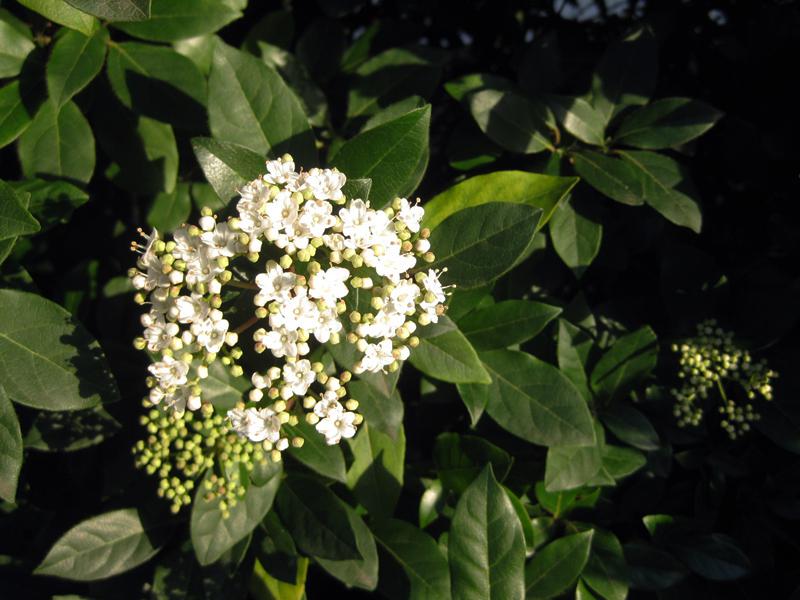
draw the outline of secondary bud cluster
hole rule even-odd
[[[683,381],[682,387],[670,390],[676,401],[673,411],[680,427],[699,425],[703,418],[703,401],[713,398],[720,402],[718,409],[721,416],[720,426],[724,429],[730,438],[735,439],[750,430],[750,422],[759,420],[760,416],[754,403],[761,399],[768,401],[772,400],[772,381],[778,374],[767,367],[766,361],[754,362],[749,352],[736,345],[731,332],[727,332],[718,327],[714,319],[701,322],[697,327],[697,336],[682,343],[673,345],[671,350],[679,354],[680,369],[678,375]]]
[[[134,247],[141,255],[129,274],[137,292],[136,301],[150,308],[142,317],[143,333],[133,344],[150,354],[149,401],[179,415],[204,407],[204,386],[217,360],[235,377],[248,376],[253,388],[226,416],[230,430],[261,448],[275,462],[290,445],[299,446],[304,440],[287,432],[302,419],[315,426],[329,445],[353,436],[362,417],[355,412],[359,402],[347,396],[348,371],[335,377],[307,357],[321,344],[351,343],[358,351],[354,373],[395,371],[418,343],[417,328],[437,321],[444,311],[445,288],[439,281],[440,272],[422,266],[435,260],[426,229],[420,227],[423,208],[400,197],[384,209],[373,209],[367,201],[346,198],[342,190],[347,178],[337,170],[296,171],[290,155],[266,163],[266,174],[243,186],[232,217],[221,219],[205,208],[197,225],[183,225],[166,241],[155,231]]]

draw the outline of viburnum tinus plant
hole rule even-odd
[[[153,357],[147,382],[150,392],[144,407],[159,406],[164,412],[153,412],[143,419],[150,437],[136,445],[137,463],[160,476],[159,494],[172,500],[173,513],[190,501],[189,492],[205,467],[220,471],[208,496],[225,495],[226,509],[244,495],[235,464],[241,462],[249,474],[260,460],[278,462],[288,446],[302,447],[304,438],[286,431],[304,418],[330,446],[353,436],[364,417],[356,412],[358,400],[348,395],[349,370],[336,375],[326,374],[324,363],[307,359],[322,344],[337,345],[345,339],[358,350],[353,372],[395,372],[418,344],[417,327],[437,322],[444,311],[445,293],[436,270],[421,267],[436,260],[428,240],[430,231],[419,227],[424,208],[399,197],[387,209],[375,210],[361,198],[348,198],[341,192],[347,176],[335,169],[297,170],[290,154],[266,163],[266,173],[241,188],[235,216],[221,222],[206,207],[198,225],[183,225],[164,241],[155,230],[132,248],[141,254],[129,275],[137,291],[136,301],[150,309],[141,317],[144,333],[133,344]],[[247,377],[253,386],[246,398],[226,411],[224,427],[211,401],[204,401],[201,381],[209,377],[209,367],[218,359],[233,377]],[[216,438],[226,442],[225,427],[250,443],[218,446]],[[248,374],[241,365],[247,351],[260,356],[249,361],[259,367]],[[201,412],[189,429],[180,421],[186,410]]]

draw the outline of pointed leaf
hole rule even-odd
[[[99,24],[95,18],[71,6],[62,0],[19,0],[20,4],[42,15],[49,20],[80,32],[87,36],[92,36]]]
[[[595,393],[608,397],[617,398],[646,378],[655,366],[658,358],[658,345],[656,335],[648,325],[636,331],[620,337],[598,362],[591,373],[591,385]]]
[[[290,456],[312,470],[326,477],[343,483],[347,482],[344,457],[341,448],[337,445],[327,445],[324,437],[305,421],[301,420],[296,427],[284,425],[290,435],[302,437],[305,441],[302,447],[290,449]]]
[[[601,224],[583,215],[574,209],[574,198],[561,204],[554,214],[549,224],[550,233],[555,251],[566,265],[580,278],[598,255],[602,241],[603,228]]]
[[[552,128],[552,115],[548,114],[549,109],[545,106],[509,90],[485,89],[469,94],[467,100],[471,114],[482,131],[493,141],[510,152],[525,154],[537,153],[547,149],[554,149],[549,137]]]
[[[89,84],[99,72],[105,60],[106,48],[109,38],[107,29],[101,27],[92,36],[88,37],[76,31],[68,30],[63,30],[63,34],[59,37],[54,46],[47,64],[46,74],[46,80],[49,97],[60,107]]]
[[[151,0],[116,0],[114,3],[107,0],[67,0],[68,3],[82,11],[108,21],[143,21],[150,18],[151,4]]]
[[[713,127],[723,114],[701,101],[685,98],[666,98],[661,99],[635,111],[623,120],[614,136],[616,142],[644,149],[659,149],[677,146],[700,136]]]
[[[214,32],[242,16],[241,12],[229,3],[218,0],[193,0],[189,2],[182,0],[157,0],[151,6],[149,19],[143,20],[138,17],[124,22],[113,23],[115,27],[134,37],[152,41],[169,42]],[[138,3],[142,0],[133,0]]]
[[[593,536],[593,529],[584,532],[566,536],[553,541],[537,552],[525,568],[526,594],[526,599],[543,599],[552,598],[561,594],[571,587],[581,573],[588,560]]]
[[[27,235],[38,232],[41,228],[39,223],[26,208],[21,205],[18,197],[13,188],[0,179],[0,240],[4,240],[17,237],[21,235]]]
[[[348,441],[354,459],[347,473],[347,483],[357,500],[374,516],[387,517],[393,515],[403,484],[406,443],[404,431],[401,426],[398,437],[394,440],[387,434],[382,432],[366,421],[361,425],[358,435]]]
[[[576,172],[591,186],[615,201],[632,206],[644,204],[644,194],[642,181],[637,172],[630,164],[624,161],[595,152],[587,150],[581,150],[571,154]]]
[[[242,146],[207,138],[192,138],[192,147],[198,162],[203,170],[205,176],[221,200],[227,203],[232,198],[238,195],[238,191],[247,183],[257,178],[264,169],[264,158],[259,154]]]
[[[459,322],[459,327],[477,350],[498,349],[525,342],[535,337],[545,326],[562,312],[562,308],[538,302],[522,300],[507,300],[470,313]]]
[[[453,383],[489,383],[490,377],[482,365],[475,351],[467,339],[447,317],[441,317],[436,325],[429,325],[419,330],[420,345],[412,351],[409,361],[419,370],[434,378]]]
[[[0,383],[0,498],[11,503],[15,502],[18,480],[23,458],[23,448],[20,427],[14,408]]]
[[[23,102],[20,92],[20,82],[16,80],[0,88],[0,148],[4,147],[12,142],[25,131],[32,121],[33,116]]]
[[[335,560],[319,557],[315,557],[316,562],[331,575],[349,587],[355,587],[371,591],[376,588],[378,581],[378,573],[379,563],[377,549],[374,537],[362,518],[355,510],[342,502],[343,507],[346,512],[348,523],[355,536],[357,549],[362,558],[353,559]]]

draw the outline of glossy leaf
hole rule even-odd
[[[7,394],[16,402],[44,410],[71,410],[91,407],[101,402],[110,402],[119,399],[119,393],[100,347],[88,332],[65,309],[35,294],[6,289],[0,291],[0,303],[3,307],[0,318],[0,375]]]
[[[17,237],[21,235],[29,235],[40,231],[41,227],[39,223],[33,216],[28,209],[22,206],[18,197],[13,188],[0,179],[0,240],[4,240]]]
[[[115,27],[134,37],[152,41],[169,42],[214,32],[240,17],[242,13],[236,8],[221,0],[194,0],[187,2],[180,0],[156,0],[152,3],[149,19],[114,23]]]
[[[312,470],[328,478],[345,483],[347,482],[344,457],[341,448],[337,445],[328,445],[323,435],[316,431],[313,426],[302,420],[295,426],[284,426],[290,434],[302,437],[306,441],[301,448],[292,448],[289,453],[293,458]]]
[[[260,154],[241,146],[208,138],[192,138],[192,148],[205,176],[221,200],[227,203],[232,198],[238,195],[238,191],[248,182],[256,178],[264,169],[264,160]]]
[[[536,231],[542,215],[541,209],[519,204],[497,202],[466,208],[448,217],[431,234],[431,245],[437,256],[431,268],[448,268],[447,280],[458,282],[459,288],[468,289],[482,286],[500,277],[516,265],[525,254]]]
[[[700,101],[687,98],[664,98],[637,110],[623,120],[614,136],[615,142],[644,149],[659,149],[673,147],[687,142],[702,135],[714,126],[723,113]]]
[[[513,507],[504,490],[495,479],[491,469],[488,465],[462,495],[456,507],[449,535],[448,550],[453,597],[480,600],[499,599],[506,600],[521,599],[525,597],[524,563],[525,559],[525,542],[521,526]]]
[[[42,411],[37,414],[25,435],[24,440],[24,448],[47,452],[70,452],[80,450],[101,443],[118,432],[121,426],[101,405],[90,409],[63,411]]]
[[[621,403],[615,403],[601,415],[603,422],[609,430],[621,440],[639,449],[649,451],[656,450],[660,447],[658,434],[647,417],[634,407]]]
[[[636,331],[620,337],[598,362],[591,373],[591,385],[595,393],[608,397],[617,398],[646,378],[655,366],[658,358],[658,345],[656,335],[648,325]]]
[[[59,37],[54,46],[47,64],[46,79],[48,94],[59,108],[89,84],[100,71],[105,60],[106,48],[109,38],[107,29],[101,27],[92,36],[88,37],[76,31],[62,30],[64,34]]]
[[[639,175],[634,167],[625,161],[588,150],[581,150],[571,154],[576,172],[591,186],[615,201],[632,206],[644,204],[644,195],[643,184]]]
[[[349,587],[355,587],[371,591],[375,589],[378,583],[379,567],[378,553],[374,536],[361,517],[355,510],[342,502],[341,506],[345,509],[349,527],[354,533],[357,549],[361,557],[341,560],[333,560],[316,556],[315,559],[318,564],[331,575]]]
[[[626,573],[626,565],[622,547],[618,539],[613,533],[599,529],[595,529],[592,541],[591,552],[587,563],[580,577],[601,597],[607,600],[626,600],[629,588]]]
[[[221,141],[234,143],[248,148],[262,155],[269,153],[273,156],[279,156],[287,152],[291,153],[299,167],[316,164],[316,151],[313,133],[299,101],[277,72],[258,59],[218,41],[214,53],[209,82],[209,123],[213,137]]]
[[[191,199],[189,191],[189,184],[180,183],[170,192],[163,192],[156,195],[147,216],[147,224],[161,231],[172,231],[187,221],[191,210]]]
[[[492,89],[485,89],[469,95],[467,99],[471,113],[481,130],[493,141],[510,152],[525,154],[537,153],[547,149],[554,149],[549,137],[554,126],[547,124],[550,119],[546,107],[512,91]]]
[[[349,177],[357,179],[368,178],[372,179],[370,195],[372,205],[377,208],[384,206],[396,197],[408,197],[415,190],[422,178],[427,163],[430,116],[430,105],[408,113],[398,118],[361,133],[344,143],[337,153],[331,158],[331,163]]]
[[[570,381],[554,367],[526,353],[508,350],[496,350],[482,353],[481,358],[492,377],[492,384],[487,387],[488,401],[486,411],[500,426],[521,438],[532,443],[548,446],[579,445],[593,445],[595,440],[591,417],[585,402]]]
[[[587,402],[591,400],[591,393],[589,389],[588,377],[585,368],[589,353],[593,345],[593,341],[590,335],[565,319],[559,319],[557,347],[557,359],[560,370],[576,387]]]
[[[250,534],[271,508],[281,482],[282,467],[273,463],[271,467],[271,476],[264,485],[249,485],[243,498],[239,498],[238,502],[229,508],[229,516],[225,518],[220,508],[221,498],[206,499],[205,495],[207,491],[202,483],[198,485],[192,506],[190,530],[192,543],[198,560],[202,566],[213,563],[238,542]],[[211,475],[210,470],[207,477]]]
[[[47,230],[58,224],[62,224],[68,222],[74,210],[84,205],[89,199],[88,194],[81,189],[65,181],[58,180],[50,181],[42,179],[35,179],[9,183],[17,193],[25,192],[30,194],[29,211],[40,221],[43,230]]]
[[[29,29],[15,27],[15,23],[12,23],[13,16],[3,10],[0,14],[0,79],[14,77],[19,74],[26,56],[35,48]]]
[[[562,203],[554,213],[549,225],[550,233],[554,249],[565,264],[580,278],[599,253],[603,234],[603,225],[585,216],[575,209],[571,198],[570,201]]]
[[[117,0],[113,2],[106,0],[67,0],[68,3],[82,11],[108,21],[143,21],[150,18],[151,0]]]
[[[419,330],[420,344],[411,354],[409,361],[419,370],[434,378],[453,383],[489,383],[490,377],[482,365],[475,351],[467,339],[447,317],[440,317],[437,325],[429,325]]]
[[[158,532],[146,526],[135,509],[130,508],[111,511],[83,521],[65,533],[53,546],[33,573],[40,575],[48,575],[78,581],[93,581],[107,578],[134,568],[150,559],[159,549],[153,535]]]
[[[19,0],[19,3],[40,14],[49,20],[80,32],[87,36],[92,36],[98,26],[98,22],[95,18],[72,6],[63,0]]]
[[[595,446],[556,446],[548,448],[545,475],[545,489],[549,492],[555,492],[576,489],[590,482],[600,469],[602,465],[601,449]]]
[[[604,137],[605,123],[602,115],[585,100],[578,97],[547,95],[546,100],[558,120],[566,130],[578,139],[588,144],[599,146],[604,145],[605,141]]]
[[[59,109],[52,100],[47,100],[39,109],[33,121],[19,139],[18,154],[24,175],[30,179],[39,175],[49,175],[62,177],[86,183],[91,179],[95,165],[95,145],[91,127],[77,106],[72,102],[68,102]]]
[[[536,553],[525,569],[526,599],[546,599],[560,595],[573,585],[582,571],[588,560],[593,536],[593,529],[560,538],[550,543]]]
[[[471,312],[459,322],[459,327],[477,350],[498,349],[525,342],[535,337],[550,322],[562,312],[562,308],[538,302],[523,300],[507,300]]]
[[[493,472],[497,474],[497,480],[503,481],[510,471],[513,459],[507,452],[484,439],[476,436],[460,435],[453,433],[443,433],[437,437],[433,453],[433,460],[439,477],[444,487],[459,494],[463,493],[472,482],[481,472],[487,464],[491,464]]]
[[[347,484],[360,504],[367,508],[371,516],[386,517],[393,515],[403,484],[406,443],[404,431],[401,427],[395,440],[372,425],[366,420],[356,436],[348,441],[354,459],[347,472]]]
[[[32,121],[33,116],[29,111],[28,107],[24,103],[20,91],[20,85],[19,81],[13,81],[0,88],[0,148],[4,147],[12,142],[24,132]]]
[[[20,427],[15,410],[1,383],[0,386],[0,498],[11,503],[15,501],[19,475],[22,466],[23,456],[23,448]]]
[[[234,407],[238,401],[243,400],[245,394],[250,388],[249,382],[239,377],[233,377],[221,362],[216,361],[209,366],[209,375],[200,382],[202,389],[202,396],[204,400],[212,403],[217,410],[226,411]]]

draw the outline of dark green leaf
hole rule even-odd
[[[208,138],[192,138],[192,147],[196,157],[207,179],[221,200],[226,203],[232,198],[238,195],[238,191],[248,182],[257,178],[264,169],[264,161],[261,155],[241,146]]]
[[[14,408],[5,392],[4,387],[0,383],[0,498],[11,503],[15,502],[18,480],[23,460],[23,448],[20,427]]]
[[[49,229],[58,224],[68,222],[74,210],[85,204],[89,199],[88,194],[79,188],[65,181],[36,179],[10,183],[16,192],[26,192],[31,195],[29,207],[30,212],[40,221],[44,230]]]
[[[188,183],[179,183],[173,191],[159,193],[154,199],[147,216],[147,224],[162,231],[172,231],[187,221],[191,210],[191,200]]]
[[[463,209],[444,220],[431,234],[431,246],[436,250],[436,258],[431,268],[448,268],[447,279],[456,283],[460,289],[468,289],[482,286],[498,278],[514,267],[525,254],[536,231],[542,215],[542,210],[521,204],[495,202]]]
[[[603,116],[584,99],[576,97],[549,95],[545,99],[558,120],[566,130],[578,139],[591,145],[603,146],[605,142],[605,122]]]
[[[19,139],[18,154],[24,175],[30,179],[40,174],[64,177],[86,183],[91,179],[95,165],[95,144],[91,128],[77,106],[72,102],[68,102],[59,109],[52,100],[47,100],[39,109],[33,121]]]
[[[453,433],[444,433],[437,437],[433,453],[433,459],[435,467],[444,487],[454,491],[460,495],[482,471],[487,464],[491,464],[493,472],[497,473],[498,480],[503,481],[509,473],[513,460],[509,454],[500,448],[477,436],[460,435]]]
[[[470,313],[459,322],[459,327],[477,350],[498,349],[522,343],[535,337],[545,326],[562,312],[562,308],[538,302],[522,300],[507,300]]]
[[[600,596],[607,600],[626,600],[628,593],[628,585],[625,560],[621,544],[614,534],[600,529],[595,529],[592,541],[591,553],[585,568],[581,574],[582,579]]]
[[[375,427],[371,427],[368,420],[359,429],[359,433],[348,442],[353,455],[353,461],[347,472],[347,483],[357,500],[374,516],[387,517],[393,514],[403,485],[406,442],[404,431],[401,427],[395,440]]]
[[[240,10],[221,0],[193,0],[189,3],[182,0],[156,0],[151,7],[149,19],[114,23],[115,27],[134,37],[152,41],[169,42],[214,32],[242,16]]]
[[[622,441],[642,450],[650,451],[659,449],[659,436],[646,416],[634,407],[620,403],[615,403],[600,416],[609,430]]]
[[[506,430],[532,443],[549,446],[566,445],[591,445],[595,443],[595,436],[591,418],[586,404],[570,381],[554,367],[531,355],[522,352],[506,350],[497,350],[482,353],[481,358],[491,374],[493,381],[487,388],[489,398],[486,410],[491,417]]]
[[[566,536],[550,543],[536,553],[531,561],[526,565],[525,576],[526,598],[530,600],[551,598],[560,595],[573,585],[588,561],[594,530],[583,532]]]
[[[370,530],[356,511],[342,502],[342,506],[346,512],[348,523],[355,536],[356,545],[361,558],[354,559],[334,560],[318,557],[314,557],[318,564],[326,571],[349,587],[355,587],[371,591],[377,586],[379,562],[375,539]]]
[[[342,189],[342,191],[346,198],[368,200],[372,184],[372,179],[356,179],[348,178]]]
[[[632,206],[644,204],[644,194],[642,181],[636,170],[628,162],[588,150],[581,150],[571,154],[576,172],[590,185],[613,200]]]
[[[408,600],[437,600],[450,598],[450,579],[447,559],[432,537],[405,522],[393,519],[384,519],[373,522],[372,529],[377,540],[390,556],[406,573],[410,586]]]
[[[494,162],[502,153],[502,149],[483,134],[474,122],[462,120],[453,130],[448,142],[446,152],[449,164],[456,169],[465,171]]]
[[[461,102],[468,99],[472,93],[488,89],[513,91],[515,87],[512,81],[507,78],[487,73],[472,73],[455,79],[448,82],[443,86],[449,95],[458,102]]]
[[[30,428],[25,435],[24,444],[26,448],[49,452],[67,452],[79,450],[97,444],[114,435],[120,429],[120,425],[101,405],[91,409],[63,411],[42,411],[37,414]]]
[[[440,317],[437,325],[429,325],[418,330],[420,337],[420,345],[411,352],[410,360],[411,364],[424,373],[434,378],[453,383],[489,383],[490,377],[482,365],[475,351],[467,339],[447,317]]]
[[[41,227],[39,223],[26,208],[21,205],[17,194],[11,186],[0,180],[0,240],[4,240],[17,237],[23,235],[29,235],[40,231]]]
[[[593,345],[593,341],[590,335],[565,319],[559,319],[557,350],[557,357],[560,370],[575,386],[587,402],[592,399],[585,367],[589,353]]]
[[[524,576],[525,542],[521,526],[513,507],[504,490],[495,480],[490,466],[487,466],[462,495],[456,507],[449,535],[448,550],[453,596],[462,599],[489,600],[509,600],[525,598],[525,580]]]
[[[503,486],[506,493],[519,519],[523,531],[527,552],[533,551],[535,544],[535,534],[531,518],[526,508],[521,499],[517,496],[508,488]]]
[[[626,106],[646,104],[649,99],[656,84],[658,67],[656,39],[648,28],[640,27],[623,39],[609,47],[594,74],[592,80],[593,106],[603,117],[606,124]]]
[[[19,81],[14,81],[0,88],[0,148],[4,147],[12,142],[25,131],[32,121],[32,116],[23,101],[20,91],[20,85]]]
[[[424,226],[434,230],[448,217],[464,209],[494,202],[517,203],[539,208],[543,211],[538,227],[540,229],[549,221],[556,207],[577,183],[578,179],[574,177],[556,177],[520,171],[500,171],[473,177],[461,182],[436,196],[425,204]]]
[[[220,508],[221,498],[206,499],[207,490],[203,484],[198,485],[192,506],[191,521],[191,537],[196,556],[201,565],[207,565],[216,561],[238,542],[248,536],[269,511],[281,484],[282,469],[280,465],[272,465],[272,475],[264,485],[249,485],[245,494],[237,503],[229,508],[229,516],[225,518]],[[210,470],[206,477],[212,475]]]
[[[46,71],[47,75],[46,80],[49,98],[59,107],[63,105],[90,83],[99,72],[105,59],[106,48],[109,38],[107,29],[100,27],[90,38],[76,31],[64,30],[54,46],[49,58]]]
[[[259,54],[258,42],[266,42],[287,50],[291,48],[295,31],[294,18],[291,11],[285,10],[275,10],[266,13],[248,32],[241,47],[255,56]]]
[[[226,411],[234,407],[238,401],[242,401],[246,392],[251,388],[250,383],[242,377],[233,377],[225,366],[219,361],[216,361],[209,366],[209,376],[201,380],[202,396],[204,400],[212,403],[217,410]]]
[[[708,534],[695,536],[674,545],[674,550],[677,555],[691,570],[708,579],[715,581],[729,581],[739,579],[750,573],[750,562],[748,558],[736,544],[733,539],[722,534]]]
[[[563,202],[554,213],[549,225],[550,232],[555,251],[566,265],[580,278],[596,257],[599,252],[602,241],[603,228],[601,224],[585,216],[574,209],[572,197],[569,201]]]
[[[470,415],[471,427],[475,427],[483,414],[488,402],[488,391],[485,384],[457,384],[457,389],[462,400]]]
[[[556,446],[548,448],[545,475],[545,489],[549,492],[555,492],[579,488],[589,483],[598,472],[602,464],[601,450],[595,446]]]
[[[117,0],[112,2],[108,0],[67,0],[68,3],[82,11],[108,21],[144,21],[150,18],[151,4],[151,0]]]
[[[395,394],[395,390],[401,370],[399,369],[391,373],[376,372],[378,373],[365,372],[358,375],[358,380],[367,384],[376,391],[382,397],[391,397]],[[348,343],[345,339],[338,344],[326,344],[327,349],[338,365],[352,372],[355,363],[360,360],[362,355],[353,344]]]
[[[589,483],[591,485],[614,485],[613,482],[624,478],[634,473],[643,467],[647,462],[643,454],[637,450],[630,448],[619,447],[610,445],[605,445],[602,450],[602,466],[596,478],[592,479]]]
[[[298,39],[295,50],[296,56],[306,67],[314,80],[322,84],[326,84],[340,72],[340,63],[347,39],[347,34],[341,21],[324,17],[320,17],[313,20]]]
[[[407,197],[415,190],[421,180],[427,163],[430,116],[430,106],[425,106],[360,134],[345,142],[331,160],[332,164],[351,178],[372,178],[370,196],[373,207],[382,207],[398,196]]]
[[[335,560],[361,559],[363,556],[357,546],[355,534],[349,520],[347,506],[326,487],[312,478],[303,476],[290,476],[280,488],[277,498],[277,508],[282,521],[290,532],[299,550],[310,556]]]
[[[700,101],[687,98],[664,98],[637,110],[623,120],[615,134],[615,142],[645,149],[659,149],[677,146],[700,136],[713,127],[722,115],[719,111]]]
[[[350,397],[356,399],[359,403],[358,411],[363,415],[365,420],[371,427],[388,435],[395,440],[401,431],[404,411],[404,404],[399,394],[396,390],[389,396],[384,396],[375,388],[362,381],[354,380],[346,386]]]
[[[0,346],[0,377],[7,393],[14,401],[36,408],[47,410],[72,410],[92,407],[102,401],[107,402],[118,400],[119,393],[99,345],[85,329],[63,308],[37,295],[13,290],[0,290]]]
[[[107,578],[134,568],[150,559],[159,549],[154,537],[155,530],[146,526],[135,509],[130,508],[108,512],[81,522],[67,532],[55,543],[39,566],[35,569],[34,574],[55,576],[76,581],[93,581]]]
[[[19,0],[20,4],[42,15],[49,20],[78,31],[87,36],[92,36],[99,24],[95,18],[69,5],[63,0]]]
[[[135,42],[125,42],[111,45],[107,63],[107,73],[113,91],[122,104],[137,113],[193,131],[201,131],[206,129],[206,118],[207,89],[205,79],[196,65],[188,58],[167,47]]]
[[[345,483],[348,481],[345,469],[345,463],[341,448],[337,445],[327,445],[324,437],[302,419],[297,426],[284,426],[290,434],[302,437],[305,441],[301,448],[292,448],[290,455],[304,465],[319,474],[334,480]]]
[[[16,17],[4,10],[0,10],[0,79],[14,77],[19,74],[26,57],[35,47],[31,37],[30,30],[26,27],[19,27]]]
[[[698,234],[702,227],[702,215],[697,202],[685,194],[671,187],[672,180],[665,178],[664,173],[678,171],[677,166],[671,169],[669,164],[675,162],[669,158],[655,153],[640,151],[621,151],[620,155],[634,169],[642,184],[642,196],[645,202],[674,224],[686,227]]]
[[[636,331],[620,337],[598,362],[591,373],[591,385],[595,393],[606,397],[617,398],[645,379],[656,365],[658,354],[658,345],[656,335],[648,325]]]
[[[218,41],[215,51],[209,82],[209,123],[213,137],[222,141],[239,144],[263,155],[269,152],[275,157],[287,152],[292,154],[298,166],[316,165],[316,151],[314,137],[300,103],[294,93],[284,82],[280,75],[258,59]]]
[[[525,154],[537,153],[554,147],[548,136],[554,127],[548,123],[553,119],[546,106],[510,91],[495,89],[486,89],[469,94],[467,98],[471,114],[481,129],[489,138],[508,151]]]
[[[398,118],[416,109],[422,108],[426,105],[426,101],[420,96],[410,96],[395,103],[391,104],[372,115],[364,124],[361,128],[362,132],[370,129]]]
[[[673,586],[685,578],[687,574],[686,568],[670,554],[649,544],[635,542],[624,545],[624,555],[628,567],[627,571],[630,582],[632,588],[652,591],[663,590]]]

